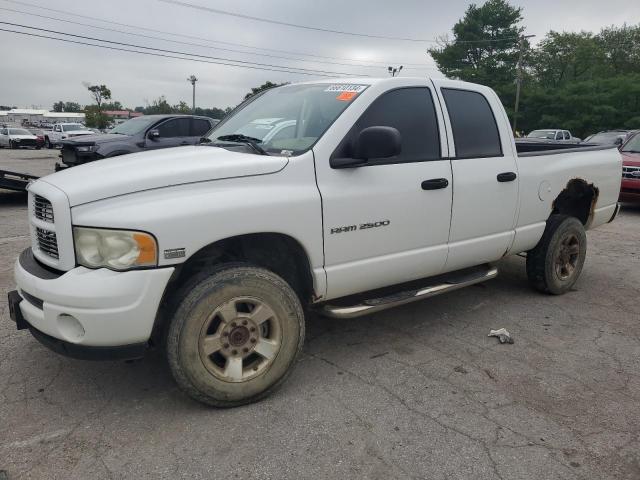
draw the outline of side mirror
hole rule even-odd
[[[618,137],[619,138],[616,138],[614,143],[615,143],[616,146],[620,147],[622,146],[624,142],[622,138]]]
[[[158,129],[153,129],[149,131],[147,136],[148,136],[149,139],[154,140],[160,137],[160,133]]]
[[[333,168],[352,168],[366,165],[370,159],[380,159],[393,157],[401,154],[401,136],[398,130],[392,127],[384,126],[374,126],[363,129],[359,132],[352,146],[352,153],[351,158],[332,158],[329,165]]]

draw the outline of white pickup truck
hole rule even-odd
[[[87,128],[83,125],[78,123],[57,123],[52,128],[52,130],[45,133],[45,148],[53,148],[58,145],[60,145],[63,140],[86,135],[95,135],[95,133]]]
[[[494,263],[507,256],[527,252],[527,274],[535,289],[559,295],[574,285],[585,261],[586,230],[613,220],[617,212],[622,160],[615,146],[563,146],[518,154],[506,114],[496,94],[487,87],[455,81],[403,78],[355,79],[292,84],[272,89],[245,102],[211,131],[203,144],[123,156],[85,165],[39,179],[29,186],[29,216],[32,244],[15,263],[16,290],[9,294],[10,311],[19,328],[28,328],[37,339],[58,352],[81,358],[138,358],[150,345],[163,346],[177,384],[195,399],[216,406],[233,406],[261,399],[284,381],[303,345],[306,311],[313,310],[338,318],[348,318],[411,302],[492,278],[498,273]],[[269,137],[270,128],[284,121],[288,127]]]

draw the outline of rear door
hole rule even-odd
[[[345,118],[353,118],[349,131],[335,137],[336,143],[323,142],[314,148],[317,182],[322,198],[325,263],[328,284],[327,299],[416,279],[439,273],[446,262],[452,194],[450,164],[448,160],[441,113],[435,96],[425,80],[424,86],[410,86],[377,92],[372,86],[367,94],[376,96],[364,111],[347,110]],[[332,168],[329,163],[330,156],[348,156],[348,146],[362,129],[373,126],[390,126],[400,131],[402,151],[398,156],[384,159],[372,159],[363,167],[338,169]],[[423,181],[440,181],[440,186],[423,188]]]
[[[449,136],[454,187],[450,236],[449,241],[449,254],[445,270],[450,271],[496,260],[504,255],[513,241],[518,202],[517,164],[508,119],[496,94],[488,88],[475,85],[463,88],[460,83],[444,80],[434,81],[445,113]]]

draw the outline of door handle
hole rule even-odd
[[[497,181],[500,182],[509,182],[514,181],[517,177],[516,173],[512,172],[505,172],[497,175]]]
[[[433,190],[446,188],[449,184],[449,181],[445,178],[439,178],[435,179],[426,180],[421,183],[422,190]]]

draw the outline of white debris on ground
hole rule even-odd
[[[497,330],[490,330],[489,337],[498,337],[500,343],[507,343],[511,344],[515,343],[509,332],[504,328],[501,328]]]

